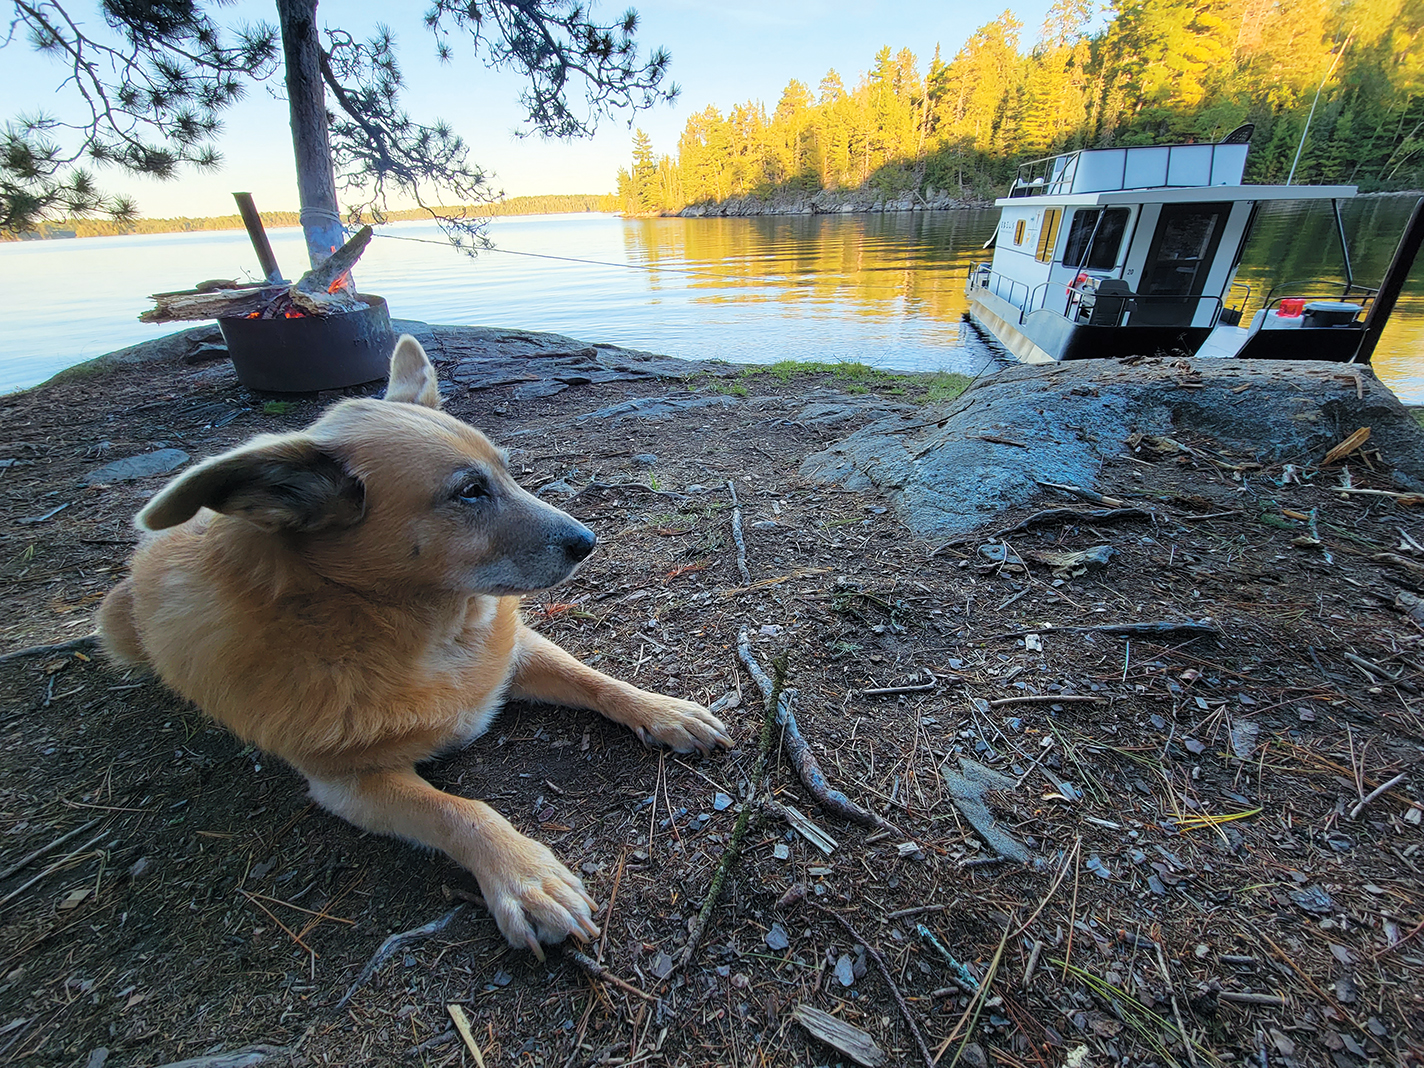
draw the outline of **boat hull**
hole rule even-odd
[[[1195,354],[1211,333],[1211,327],[1126,326],[1074,324],[1059,316],[1037,312],[1031,313],[1024,322],[1017,322],[1017,309],[991,292],[981,291],[969,293],[969,315],[980,327],[989,333],[1022,362],[1040,364],[1071,360],[1098,358],[1120,359],[1135,356],[1190,356]]]

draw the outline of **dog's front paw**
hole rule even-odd
[[[717,748],[731,748],[734,744],[722,722],[706,708],[696,703],[657,694],[647,694],[639,703],[639,707],[629,719],[629,725],[645,744],[659,743],[679,752],[698,752],[706,756]]]
[[[547,847],[516,833],[512,839],[502,843],[492,861],[475,872],[487,905],[499,928],[512,946],[529,948],[541,961],[545,958],[540,943],[557,944],[570,935],[582,942],[600,933],[591,916],[598,906],[585,890],[581,880],[564,866]]]

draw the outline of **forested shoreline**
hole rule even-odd
[[[22,240],[228,230],[243,229],[243,223],[239,214],[207,217],[141,218],[121,221],[105,217],[75,218],[43,223],[34,231],[19,237],[0,232],[0,240]],[[475,217],[485,217],[618,211],[619,206],[611,195],[546,195],[514,197],[490,203],[436,208],[440,213]],[[260,213],[265,226],[271,228],[300,226],[299,212],[269,211]],[[417,220],[431,218],[431,213],[423,208],[385,212],[380,221],[363,216],[362,222]]]
[[[1365,191],[1424,186],[1424,0],[1113,0],[1106,23],[1094,24],[1094,0],[1057,0],[1033,36],[1009,10],[977,30],[946,63],[936,43],[927,70],[909,48],[879,50],[868,72],[850,87],[831,69],[815,90],[793,78],[771,113],[757,100],[734,106],[726,116],[711,106],[690,116],[674,152],[659,155],[645,132],[636,132],[631,167],[619,172],[618,205],[628,213],[665,213],[742,198],[783,201],[823,192],[861,191],[871,198],[976,201],[1000,195],[1020,162],[1079,148],[1217,140],[1245,122],[1256,125],[1245,178],[1250,182],[1285,182],[1310,119],[1294,182],[1358,184]]]

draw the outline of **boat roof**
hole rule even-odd
[[[1171,204],[1197,202],[1241,201],[1291,201],[1351,199],[1357,195],[1358,187],[1351,185],[1270,185],[1243,184],[1239,185],[1199,185],[1174,188],[1166,187],[1074,193],[1046,193],[1029,196],[1002,197],[995,201],[995,206],[1070,207],[1128,205],[1151,203]]]

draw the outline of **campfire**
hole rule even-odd
[[[274,276],[280,278],[273,265],[269,270],[269,280],[256,283],[240,283],[233,280],[209,280],[187,290],[152,294],[155,306],[139,316],[141,321],[151,323],[214,319],[288,319],[332,316],[365,309],[369,302],[356,293],[351,283],[351,271],[372,237],[372,228],[366,225],[319,266],[309,271],[294,284],[270,281]]]
[[[374,235],[367,225],[294,284],[283,278],[250,194],[236,192],[235,197],[266,280],[249,284],[225,279],[207,281],[187,290],[154,294],[155,306],[138,317],[149,323],[217,319],[237,380],[250,389],[278,393],[312,392],[358,385],[385,377],[394,341],[388,306],[380,296],[356,291],[351,271]]]

